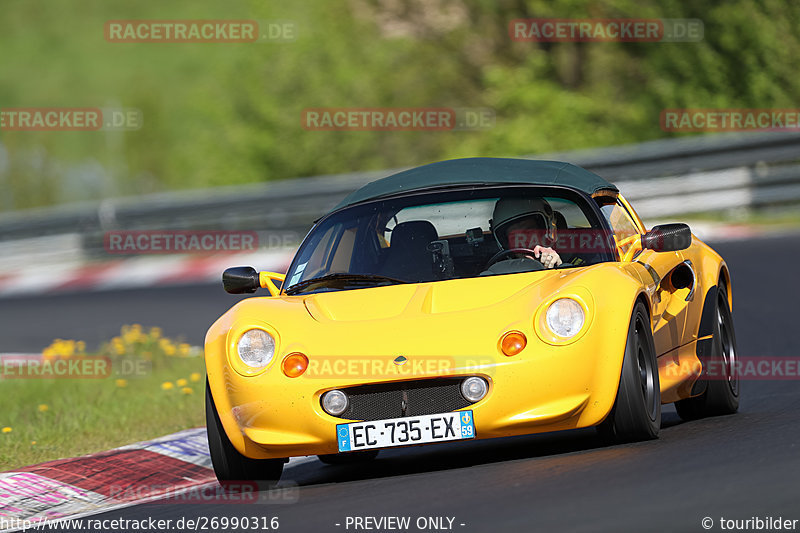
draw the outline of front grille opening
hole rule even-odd
[[[358,386],[341,389],[348,395],[349,403],[347,410],[338,417],[342,419],[372,421],[377,420],[434,414],[453,411],[469,406],[473,404],[462,396],[460,388],[463,378],[437,378],[431,379]]]

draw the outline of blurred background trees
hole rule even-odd
[[[728,2],[661,0],[578,1],[512,0],[299,0],[292,2],[177,0],[169,2],[4,0],[0,22],[0,107],[121,107],[141,109],[145,126],[134,132],[0,132],[0,211],[153,192],[258,182],[293,177],[409,166],[446,158],[469,156],[514,156],[643,141],[672,135],[661,130],[658,117],[662,109],[688,107],[797,107],[800,94],[800,3],[771,0],[736,0]],[[595,18],[697,18],[704,22],[704,40],[692,43],[514,43],[508,36],[508,21],[524,17]],[[496,123],[491,129],[441,132],[309,132],[301,126],[301,112],[310,107],[487,107],[496,111]],[[298,40],[286,43],[196,44],[120,44],[105,41],[103,24],[110,19],[278,19],[296,22]]]

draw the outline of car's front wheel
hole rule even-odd
[[[280,458],[263,460],[247,458],[238,452],[228,438],[221,422],[207,381],[206,386],[206,418],[208,439],[211,459],[217,479],[223,486],[232,482],[251,481],[263,482],[267,486],[277,483],[282,473],[285,460]]]
[[[661,422],[661,404],[659,375],[648,311],[642,302],[637,302],[631,318],[617,396],[612,410],[598,429],[601,435],[609,442],[627,442],[658,438]]]

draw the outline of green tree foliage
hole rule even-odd
[[[0,107],[120,107],[141,109],[145,121],[141,130],[130,132],[0,132],[0,210],[160,191],[258,182],[291,177],[409,166],[450,157],[481,155],[519,155],[634,142],[673,135],[660,129],[659,115],[662,108],[797,107],[800,79],[796,75],[800,54],[800,3],[771,0],[735,0],[728,2],[661,0],[578,1],[512,0],[298,0],[294,2],[175,0],[170,2],[5,0],[0,18]],[[697,18],[704,22],[704,39],[699,42],[655,43],[522,43],[509,39],[509,20],[529,17],[588,18]],[[489,107],[497,113],[494,127],[472,131],[356,132],[305,130],[300,122],[303,109],[319,107]],[[108,43],[102,30],[106,21],[122,19],[248,19],[293,21],[299,34],[294,42],[216,44]]]

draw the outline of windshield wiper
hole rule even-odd
[[[351,284],[380,283],[404,284],[409,282],[393,278],[379,275],[356,274],[346,273],[333,273],[326,275],[313,278],[299,282],[287,288],[285,292],[288,295],[298,294],[311,286],[320,284],[325,285],[331,282],[342,282],[343,285]]]

